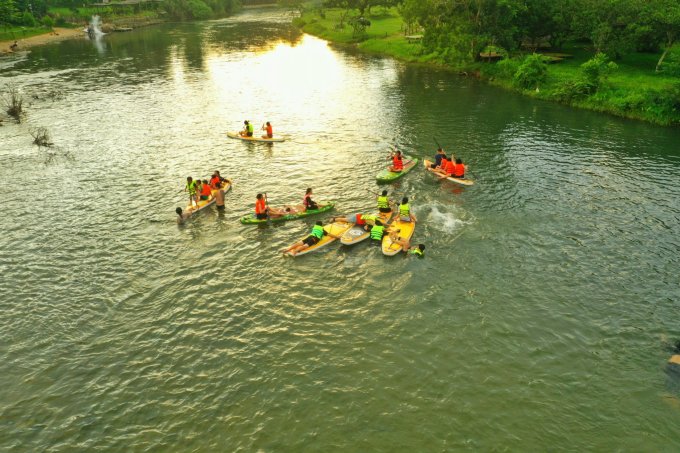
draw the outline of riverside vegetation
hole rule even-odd
[[[604,2],[593,0],[476,0],[464,1],[422,0],[328,0],[321,3],[286,2],[300,7],[303,14],[293,22],[306,32],[337,43],[352,45],[366,52],[389,55],[405,61],[442,65],[467,74],[475,75],[492,83],[533,97],[663,125],[680,125],[680,46],[675,42],[680,35],[680,3],[675,0],[615,0]]]

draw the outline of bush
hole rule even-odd
[[[35,17],[28,11],[24,11],[22,15],[21,23],[25,26],[30,27],[35,27],[37,23]]]
[[[495,69],[495,74],[500,78],[508,79],[512,79],[519,68],[519,63],[517,60],[506,58],[501,60],[494,65]]]
[[[513,78],[513,82],[518,86],[525,89],[536,87],[542,82],[544,81],[547,75],[547,66],[542,55],[534,54],[527,56],[516,71]]]
[[[210,18],[212,15],[212,10],[201,0],[189,0],[187,3],[188,10],[192,18],[199,20],[204,20]]]
[[[52,29],[54,26],[54,22],[55,22],[53,18],[47,15],[43,17],[42,22],[43,26],[44,26],[49,29]]]
[[[566,80],[558,84],[553,92],[552,97],[556,100],[561,102],[570,103],[574,100],[588,96],[590,93],[590,86],[580,78]]]
[[[617,69],[618,67],[614,62],[608,61],[607,55],[603,53],[598,53],[592,58],[580,66],[580,69],[582,77],[582,82],[589,86],[589,93],[595,93],[599,88],[603,81],[605,81],[609,73]]]

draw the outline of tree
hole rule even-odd
[[[6,27],[12,22],[12,18],[16,12],[16,8],[14,0],[0,0],[0,24],[2,24]]]
[[[660,33],[663,37],[663,44],[664,50],[656,65],[655,71],[660,72],[661,66],[665,58],[677,40],[680,33],[680,3],[676,0],[652,0],[648,6],[651,11],[651,17],[652,27]]]

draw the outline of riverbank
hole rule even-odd
[[[47,31],[43,34],[36,35],[21,39],[0,41],[0,54],[9,54],[9,53],[22,51],[38,45],[43,45],[51,43],[84,36],[83,29],[61,28],[55,28],[51,31]],[[11,47],[16,40],[17,45],[13,50]]]
[[[592,52],[582,46],[573,45],[561,50],[565,58],[546,57],[545,76],[541,82],[527,87],[518,86],[514,77],[526,54],[520,53],[509,55],[501,65],[496,62],[466,62],[450,63],[444,56],[428,52],[422,43],[423,36],[422,31],[408,30],[397,10],[377,7],[367,17],[372,23],[363,30],[351,26],[351,15],[340,9],[307,10],[293,23],[305,32],[338,44],[349,45],[368,53],[390,56],[402,61],[443,67],[462,73],[475,76],[497,86],[532,97],[626,118],[640,120],[664,126],[680,125],[680,78],[675,73],[654,73],[654,64],[660,55],[638,53],[630,55],[616,62],[617,68],[605,77],[595,91],[578,91],[577,87],[583,76],[581,66],[593,57]]]

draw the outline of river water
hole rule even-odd
[[[0,451],[122,451],[343,451],[677,451],[680,447],[680,396],[666,380],[667,342],[680,338],[678,269],[680,261],[680,132],[522,98],[450,73],[338,49],[291,29],[287,13],[257,9],[220,21],[154,27],[92,41],[85,38],[46,46],[0,61],[0,86],[11,81],[23,91],[27,102],[25,122],[0,126],[0,192],[6,205],[0,223]],[[310,231],[312,219],[268,227],[242,226],[237,219],[253,209],[255,193],[266,190],[271,205],[300,201],[306,187],[313,187],[318,200],[337,200],[336,214],[374,210],[375,175],[386,163],[388,145],[394,143],[415,156],[432,156],[436,140],[465,160],[476,184],[468,189],[437,181],[419,167],[388,190],[410,196],[419,221],[413,241],[426,244],[426,258],[383,257],[378,247],[363,243],[351,248],[335,246],[293,260],[276,252]],[[208,176],[215,168],[235,181],[223,214],[210,209],[178,227],[173,209],[187,204],[181,186],[187,175]],[[258,126],[268,120],[291,140],[273,145],[250,144],[225,137],[247,118]],[[31,130],[47,127],[57,148],[45,152],[31,144]]]

